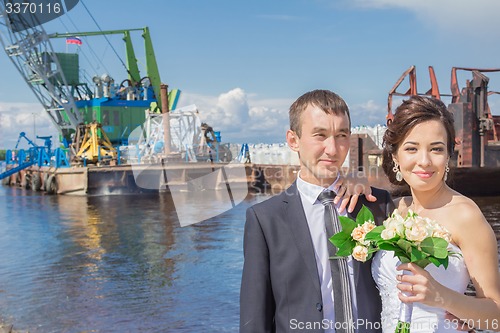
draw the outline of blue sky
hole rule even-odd
[[[427,66],[434,66],[442,93],[449,93],[450,73],[453,66],[487,68],[500,68],[500,21],[497,17],[500,7],[500,2],[493,0],[466,1],[462,0],[296,0],[251,1],[151,0],[146,1],[116,0],[85,0],[64,16],[43,26],[47,32],[86,31],[99,30],[87,11],[85,5],[103,30],[149,27],[151,32],[162,81],[183,91],[178,106],[197,104],[203,120],[222,132],[222,141],[257,143],[283,142],[288,123],[288,107],[300,94],[313,89],[331,89],[344,97],[351,109],[353,125],[372,125],[385,123],[387,95],[399,76],[412,65],[417,66],[418,86],[422,92],[429,88]],[[13,147],[21,130],[33,137],[35,123],[37,135],[53,134],[54,130],[43,110],[4,52],[0,52],[0,148]],[[89,75],[108,73],[119,83],[126,77],[119,61],[102,37],[85,38],[79,50],[82,66],[88,66],[83,53],[90,59],[95,58],[89,48],[102,60],[103,64],[94,63]],[[117,51],[124,60],[124,48],[119,36],[109,37]],[[140,65],[144,69],[141,38],[137,33],[135,46]],[[55,50],[64,51],[67,47],[62,40],[52,40]],[[495,75],[489,75],[491,90],[500,82]],[[467,73],[460,81],[461,86],[470,77]],[[78,47],[70,44],[68,51],[75,51]]]

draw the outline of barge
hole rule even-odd
[[[216,163],[172,164],[97,166],[58,168],[47,166],[40,167],[36,166],[22,170],[2,180],[4,185],[15,186],[36,191],[43,191],[49,194],[74,195],[99,195],[132,194],[166,192],[211,191],[215,190],[250,191],[254,193],[279,193],[288,187],[296,178],[299,167],[295,165],[267,165],[247,163]]]

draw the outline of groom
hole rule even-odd
[[[339,171],[349,151],[350,131],[350,117],[348,107],[341,97],[328,90],[316,90],[307,93],[298,98],[289,109],[290,127],[286,135],[288,144],[292,150],[298,153],[300,161],[300,171],[296,181],[282,193],[248,209],[244,237],[244,263],[240,299],[240,333],[287,332],[335,332],[335,317],[333,293],[333,285],[341,283],[332,279],[326,246],[327,240],[323,219],[325,208],[317,199],[318,195],[326,189],[338,190]],[[357,332],[380,332],[381,301],[371,274],[371,262],[363,263],[349,259],[348,265],[353,313],[353,325]],[[366,205],[374,215],[378,225],[395,209],[388,191],[372,188],[367,190],[367,196],[360,196],[353,212],[347,215],[355,217],[362,204]]]

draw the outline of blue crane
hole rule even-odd
[[[37,136],[37,139],[41,139],[44,140],[44,146],[40,146],[38,145],[27,137],[25,132],[21,132],[17,141],[15,148],[17,150],[20,143],[23,138],[26,140],[31,147],[28,154],[29,158],[30,159],[26,160],[26,155],[24,150],[22,148],[19,152],[18,161],[19,165],[4,172],[0,174],[0,180],[10,176],[37,163],[41,165],[45,163],[50,163],[51,149],[51,140],[52,136]],[[11,151],[7,151],[7,159],[10,160],[12,155]]]

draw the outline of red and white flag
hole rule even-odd
[[[66,39],[66,44],[69,44],[82,45],[82,40],[78,37],[69,37],[67,38]]]

